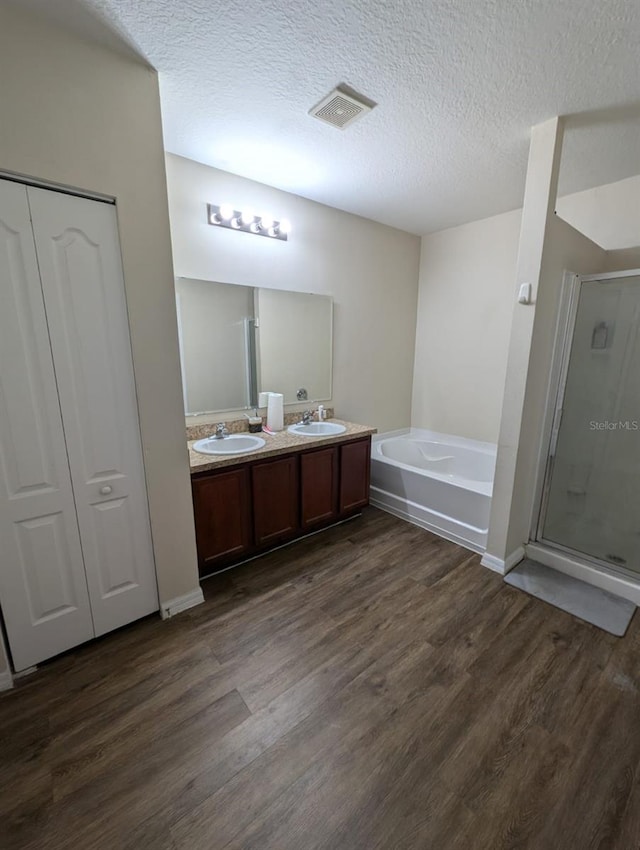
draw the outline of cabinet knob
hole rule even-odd
[[[100,488],[100,494],[103,495],[108,495],[112,493],[112,488],[110,485],[106,485]]]

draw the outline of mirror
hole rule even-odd
[[[283,392],[285,404],[324,401],[331,399],[332,365],[332,300],[330,296],[253,287],[179,277],[176,282],[177,306],[185,411],[187,416],[258,407],[258,393],[266,391]]]

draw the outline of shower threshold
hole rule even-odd
[[[640,606],[640,575],[636,576],[616,565],[592,560],[578,553],[561,549],[544,542],[531,542],[525,546],[525,552],[527,557],[547,566],[628,600]]]

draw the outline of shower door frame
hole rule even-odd
[[[611,575],[640,582],[640,575],[634,571],[545,538],[543,534],[556,449],[561,423],[572,348],[575,331],[581,287],[583,283],[593,281],[605,282],[640,276],[640,269],[586,275],[565,272],[561,295],[543,429],[530,537],[532,543],[555,551]]]

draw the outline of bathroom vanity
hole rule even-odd
[[[242,456],[207,456],[196,453],[189,444],[199,570],[202,577],[357,514],[369,501],[369,487],[371,436],[375,429],[343,422],[347,430],[338,436],[314,438],[294,435],[285,431],[267,437],[266,445],[259,450]]]

